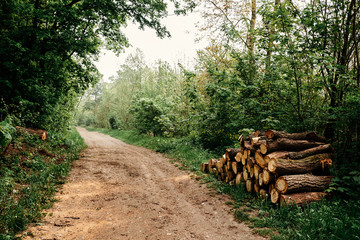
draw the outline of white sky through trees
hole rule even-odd
[[[168,62],[172,65],[176,64],[179,62],[186,67],[191,67],[191,64],[196,56],[197,50],[203,49],[206,45],[205,41],[195,42],[197,35],[196,23],[200,20],[199,13],[194,12],[184,16],[180,16],[172,15],[162,20],[163,23],[171,33],[172,37],[162,39],[156,36],[156,32],[152,29],[146,28],[144,31],[139,29],[136,25],[129,23],[129,25],[124,31],[129,40],[131,46],[128,48],[118,57],[110,51],[106,50],[102,50],[99,59],[95,64],[100,72],[103,76],[103,80],[108,81],[108,78],[115,75],[121,64],[123,64],[127,56],[138,48],[144,53],[146,63],[150,65],[160,59]]]

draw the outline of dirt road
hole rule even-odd
[[[88,145],[88,149],[84,151],[82,158],[75,162],[68,181],[57,195],[59,201],[49,210],[43,224],[29,229],[33,236],[24,239],[81,239],[90,240],[97,239],[101,240],[120,239],[156,239],[164,240],[173,239],[210,239],[214,240],[227,239],[264,239],[259,236],[251,234],[251,230],[245,225],[234,221],[229,207],[225,205],[224,196],[220,201],[218,195],[214,197],[209,196],[209,189],[195,181],[186,171],[180,170],[162,155],[140,147],[129,145],[111,137],[95,132],[89,132],[81,127],[77,129]]]

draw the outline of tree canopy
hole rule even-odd
[[[51,0],[5,0],[0,2],[0,90],[2,115],[13,114],[20,117],[24,124],[45,128],[52,124],[58,124],[69,119],[67,108],[73,107],[74,103],[73,98],[99,80],[99,74],[92,62],[98,56],[100,47],[103,43],[107,48],[119,53],[129,44],[122,30],[130,20],[135,23],[142,29],[149,27],[154,29],[159,37],[167,37],[171,35],[159,21],[167,15],[167,2],[160,0],[156,1],[148,0],[141,1],[133,0],[128,1],[116,0],[63,0],[59,1]],[[181,3],[174,1],[177,13],[184,13],[186,9],[193,7],[191,2],[185,2]]]

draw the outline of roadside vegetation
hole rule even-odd
[[[7,144],[0,147],[0,239],[20,239],[19,233],[26,229],[27,225],[38,221],[44,216],[43,209],[50,208],[55,201],[54,195],[61,188],[61,184],[65,182],[73,160],[78,159],[81,150],[85,148],[86,146],[83,140],[75,129],[60,133],[49,132],[47,140],[43,140],[37,135],[33,133],[37,130],[29,129],[15,129],[8,118],[6,121],[1,122],[0,133],[3,138],[7,140]]]

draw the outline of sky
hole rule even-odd
[[[129,26],[123,30],[128,38],[131,47],[127,48],[124,53],[120,54],[119,57],[109,50],[103,49],[98,60],[95,64],[100,72],[103,76],[103,80],[107,81],[109,77],[116,75],[116,72],[121,64],[123,64],[127,56],[138,48],[144,53],[146,63],[149,65],[160,59],[168,62],[172,65],[176,65],[179,61],[187,68],[196,57],[196,51],[206,47],[206,42],[202,41],[198,42],[194,42],[197,37],[197,30],[195,26],[196,23],[201,20],[198,13],[194,12],[184,16],[171,15],[161,21],[167,28],[172,36],[171,38],[160,39],[154,30],[147,28],[144,31],[139,29],[136,25],[129,23]]]

